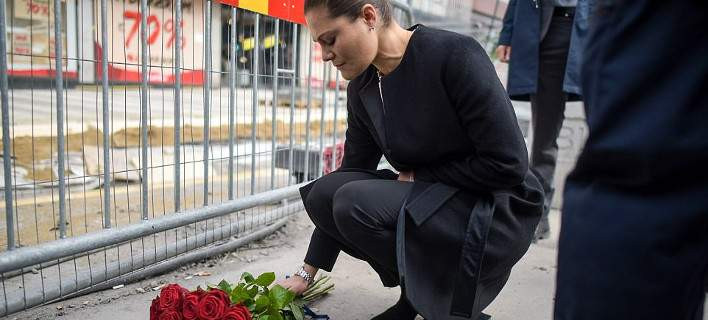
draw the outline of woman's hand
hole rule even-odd
[[[400,172],[398,177],[398,181],[413,182],[414,180],[414,172],[412,171],[404,171]]]
[[[298,274],[294,274],[288,278],[280,281],[277,284],[293,292],[298,296],[301,296],[308,288],[310,284],[307,280]],[[314,278],[318,271],[318,269],[312,266],[305,263],[302,267],[304,271],[308,274],[314,279]]]
[[[301,296],[303,292],[307,290],[309,285],[307,281],[303,278],[296,275],[294,275],[281,281],[277,282],[277,284],[293,292],[298,296]]]

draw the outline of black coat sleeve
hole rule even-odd
[[[326,271],[331,272],[336,262],[340,249],[338,242],[319,228],[315,228],[305,257],[304,262],[309,265]]]
[[[341,168],[356,168],[361,169],[376,170],[379,162],[382,156],[382,151],[376,143],[370,132],[362,121],[353,110],[354,106],[357,102],[357,93],[352,90],[350,85],[347,96],[348,96],[347,107],[348,113],[347,122],[348,126],[346,132],[344,152]]]
[[[508,96],[498,78],[495,70],[485,51],[475,42],[469,41],[456,48],[447,59],[442,78],[448,96],[455,107],[460,121],[471,141],[465,157],[415,169],[415,177],[419,180],[443,183],[468,190],[491,191],[509,188],[522,182],[528,170],[528,156],[523,136],[518,125],[514,111]]]

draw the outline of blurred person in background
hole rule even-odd
[[[558,151],[557,139],[563,123],[566,101],[579,101],[581,97],[579,70],[581,50],[581,35],[585,33],[586,18],[585,11],[576,10],[577,0],[510,0],[505,15],[496,55],[503,62],[509,62],[509,67],[507,91],[512,100],[530,101],[532,114],[532,140],[530,166],[540,177],[544,189],[546,202],[543,215],[535,234],[535,241],[550,237],[548,217],[554,193],[553,183]]]

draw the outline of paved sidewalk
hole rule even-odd
[[[305,214],[301,212],[288,225],[276,234],[233,253],[177,270],[171,273],[120,288],[37,308],[13,315],[8,319],[48,319],[77,320],[96,319],[131,320],[148,319],[149,302],[157,295],[150,288],[160,284],[176,282],[188,288],[209,283],[217,283],[222,279],[236,280],[244,270],[254,273],[274,271],[281,277],[294,271],[301,262],[307,247],[313,226]],[[527,254],[516,266],[508,283],[499,296],[486,311],[493,315],[493,320],[547,320],[552,318],[552,308],[554,289],[557,234],[559,222],[559,211],[553,211],[550,216],[553,233],[553,237],[532,246]],[[369,319],[397,301],[400,292],[398,288],[384,288],[373,270],[366,264],[342,253],[332,274],[336,291],[313,306],[321,313],[328,314],[332,319],[343,320]],[[205,271],[211,276],[201,277],[192,275]]]

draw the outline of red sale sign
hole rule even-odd
[[[56,39],[54,29],[54,2],[47,0],[14,0],[12,8],[12,25],[7,31],[8,51],[8,75],[26,77],[52,77],[56,75],[55,45]],[[70,59],[63,59],[62,64],[64,78],[77,78],[76,63],[69,63]],[[62,54],[64,58],[68,58],[69,45],[74,43],[66,41],[74,30],[70,30],[68,35],[66,26],[61,32],[60,39],[63,49]],[[64,16],[64,24],[71,17]],[[66,9],[66,3],[62,2],[62,7]]]
[[[174,20],[172,2],[152,2],[146,18],[147,26],[148,65],[161,67],[149,68],[147,76],[150,83],[163,84],[175,83],[174,64],[174,56],[176,41],[177,28],[181,29],[180,47],[181,51],[181,66],[185,71],[181,72],[181,79],[183,84],[199,85],[204,83],[203,60],[203,23],[197,23],[203,21],[203,0],[195,0],[190,2],[182,1],[182,19],[178,27]],[[110,80],[120,82],[140,82],[143,77],[141,67],[143,61],[140,46],[140,26],[143,16],[139,9],[139,1],[130,1],[114,0],[112,5],[108,6],[109,21],[108,28],[109,42],[106,47],[97,42],[97,50],[96,55],[100,59],[102,50],[107,50],[109,67],[108,74]],[[96,66],[97,76],[101,77],[100,60]]]

